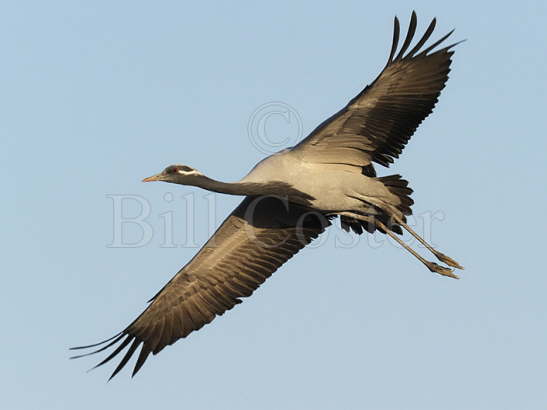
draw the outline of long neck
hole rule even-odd
[[[211,191],[227,194],[236,195],[251,195],[256,194],[253,184],[251,184],[240,182],[234,182],[230,183],[226,182],[218,181],[203,175],[198,178],[194,181],[192,181],[192,185]]]
[[[184,185],[193,185],[210,191],[227,194],[246,196],[277,196],[283,198],[289,198],[290,201],[307,206],[311,206],[312,202],[315,198],[308,193],[297,190],[289,184],[281,181],[272,181],[267,183],[255,182],[236,182],[230,183],[218,181],[203,175],[199,175],[189,180],[187,179],[183,182],[178,182]]]

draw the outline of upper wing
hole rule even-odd
[[[372,161],[388,167],[400,154],[404,147],[419,125],[432,111],[447,80],[453,52],[449,50],[458,43],[453,44],[433,52],[430,52],[448,37],[452,31],[421,52],[422,47],[432,34],[436,23],[434,18],[423,36],[413,48],[406,54],[415,33],[417,20],[413,11],[407,35],[399,52],[395,57],[399,39],[399,21],[395,16],[394,25],[393,44],[387,64],[376,80],[350,101],[348,105],[318,126],[310,135],[293,148],[294,152],[299,154],[305,161],[324,163],[340,163],[361,166],[368,165]]]
[[[112,353],[95,367],[106,363],[120,353],[126,346],[131,345],[110,377],[115,376],[124,366],[138,347],[142,347],[133,371],[133,375],[139,370],[150,353],[157,354],[165,347],[197,330],[242,301],[238,298],[249,296],[278,268],[323,231],[330,223],[325,217],[272,197],[247,197],[228,217],[192,260],[177,273],[152,300],[151,304],[137,319],[121,332],[110,339],[93,345],[74,348],[78,349],[94,347],[111,342],[95,351],[74,357],[80,357],[100,352],[120,342]]]

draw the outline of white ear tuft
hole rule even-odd
[[[195,176],[204,175],[195,169],[192,169],[187,171],[179,169],[177,172],[178,173],[181,175],[187,176],[191,176],[193,175]]]

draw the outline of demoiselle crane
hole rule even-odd
[[[427,47],[422,48],[435,29],[436,19],[432,20],[421,39],[408,51],[416,31],[417,19],[413,11],[404,43],[398,52],[400,25],[395,16],[392,47],[386,66],[375,80],[338,112],[318,126],[310,135],[295,146],[272,155],[260,162],[239,182],[230,183],[217,181],[186,165],[171,165],[158,174],[144,179],[199,187],[214,192],[245,196],[242,202],[227,218],[204,246],[151,300],[145,311],[120,333],[100,343],[72,349],[99,349],[73,357],[80,357],[104,351],[112,346],[114,350],[95,367],[108,362],[128,347],[111,378],[121,371],[140,345],[140,350],[132,375],[137,373],[151,353],[157,354],[165,347],[190,334],[241,302],[240,298],[250,296],[273,272],[325,230],[335,217],[340,217],[342,229],[360,234],[377,230],[390,236],[411,253],[431,271],[446,276],[457,278],[452,269],[425,259],[396,236],[406,230],[428,249],[438,260],[451,267],[463,269],[456,261],[434,249],[406,224],[406,216],[411,214],[411,189],[400,175],[377,177],[373,162],[387,167],[398,157],[421,122],[431,113],[448,78],[454,44],[436,49],[453,31]]]

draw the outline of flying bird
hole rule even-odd
[[[71,349],[98,349],[72,358],[103,352],[110,348],[115,349],[95,367],[105,364],[127,349],[110,378],[118,373],[140,347],[132,375],[137,373],[151,353],[155,355],[165,347],[190,334],[241,302],[241,298],[250,296],[272,273],[320,234],[338,217],[343,229],[358,234],[379,231],[390,236],[413,255],[432,272],[455,278],[452,268],[463,269],[455,260],[436,250],[406,224],[406,216],[410,215],[413,202],[407,181],[399,175],[377,176],[374,163],[388,168],[399,156],[419,125],[432,111],[447,80],[455,43],[438,49],[454,30],[424,48],[435,28],[436,19],[432,20],[422,37],[410,48],[417,27],[417,18],[413,11],[405,39],[399,50],[400,23],[395,16],[392,46],[387,63],[377,78],[338,112],[323,122],[297,145],[274,154],[261,161],[240,181],[231,183],[218,181],[187,165],[171,165],[158,174],[144,179],[199,187],[211,191],[245,197],[196,255],[150,300],[147,308],[126,328],[111,338],[99,343]],[[404,229],[411,234],[433,254],[444,266],[426,259],[399,238]]]

